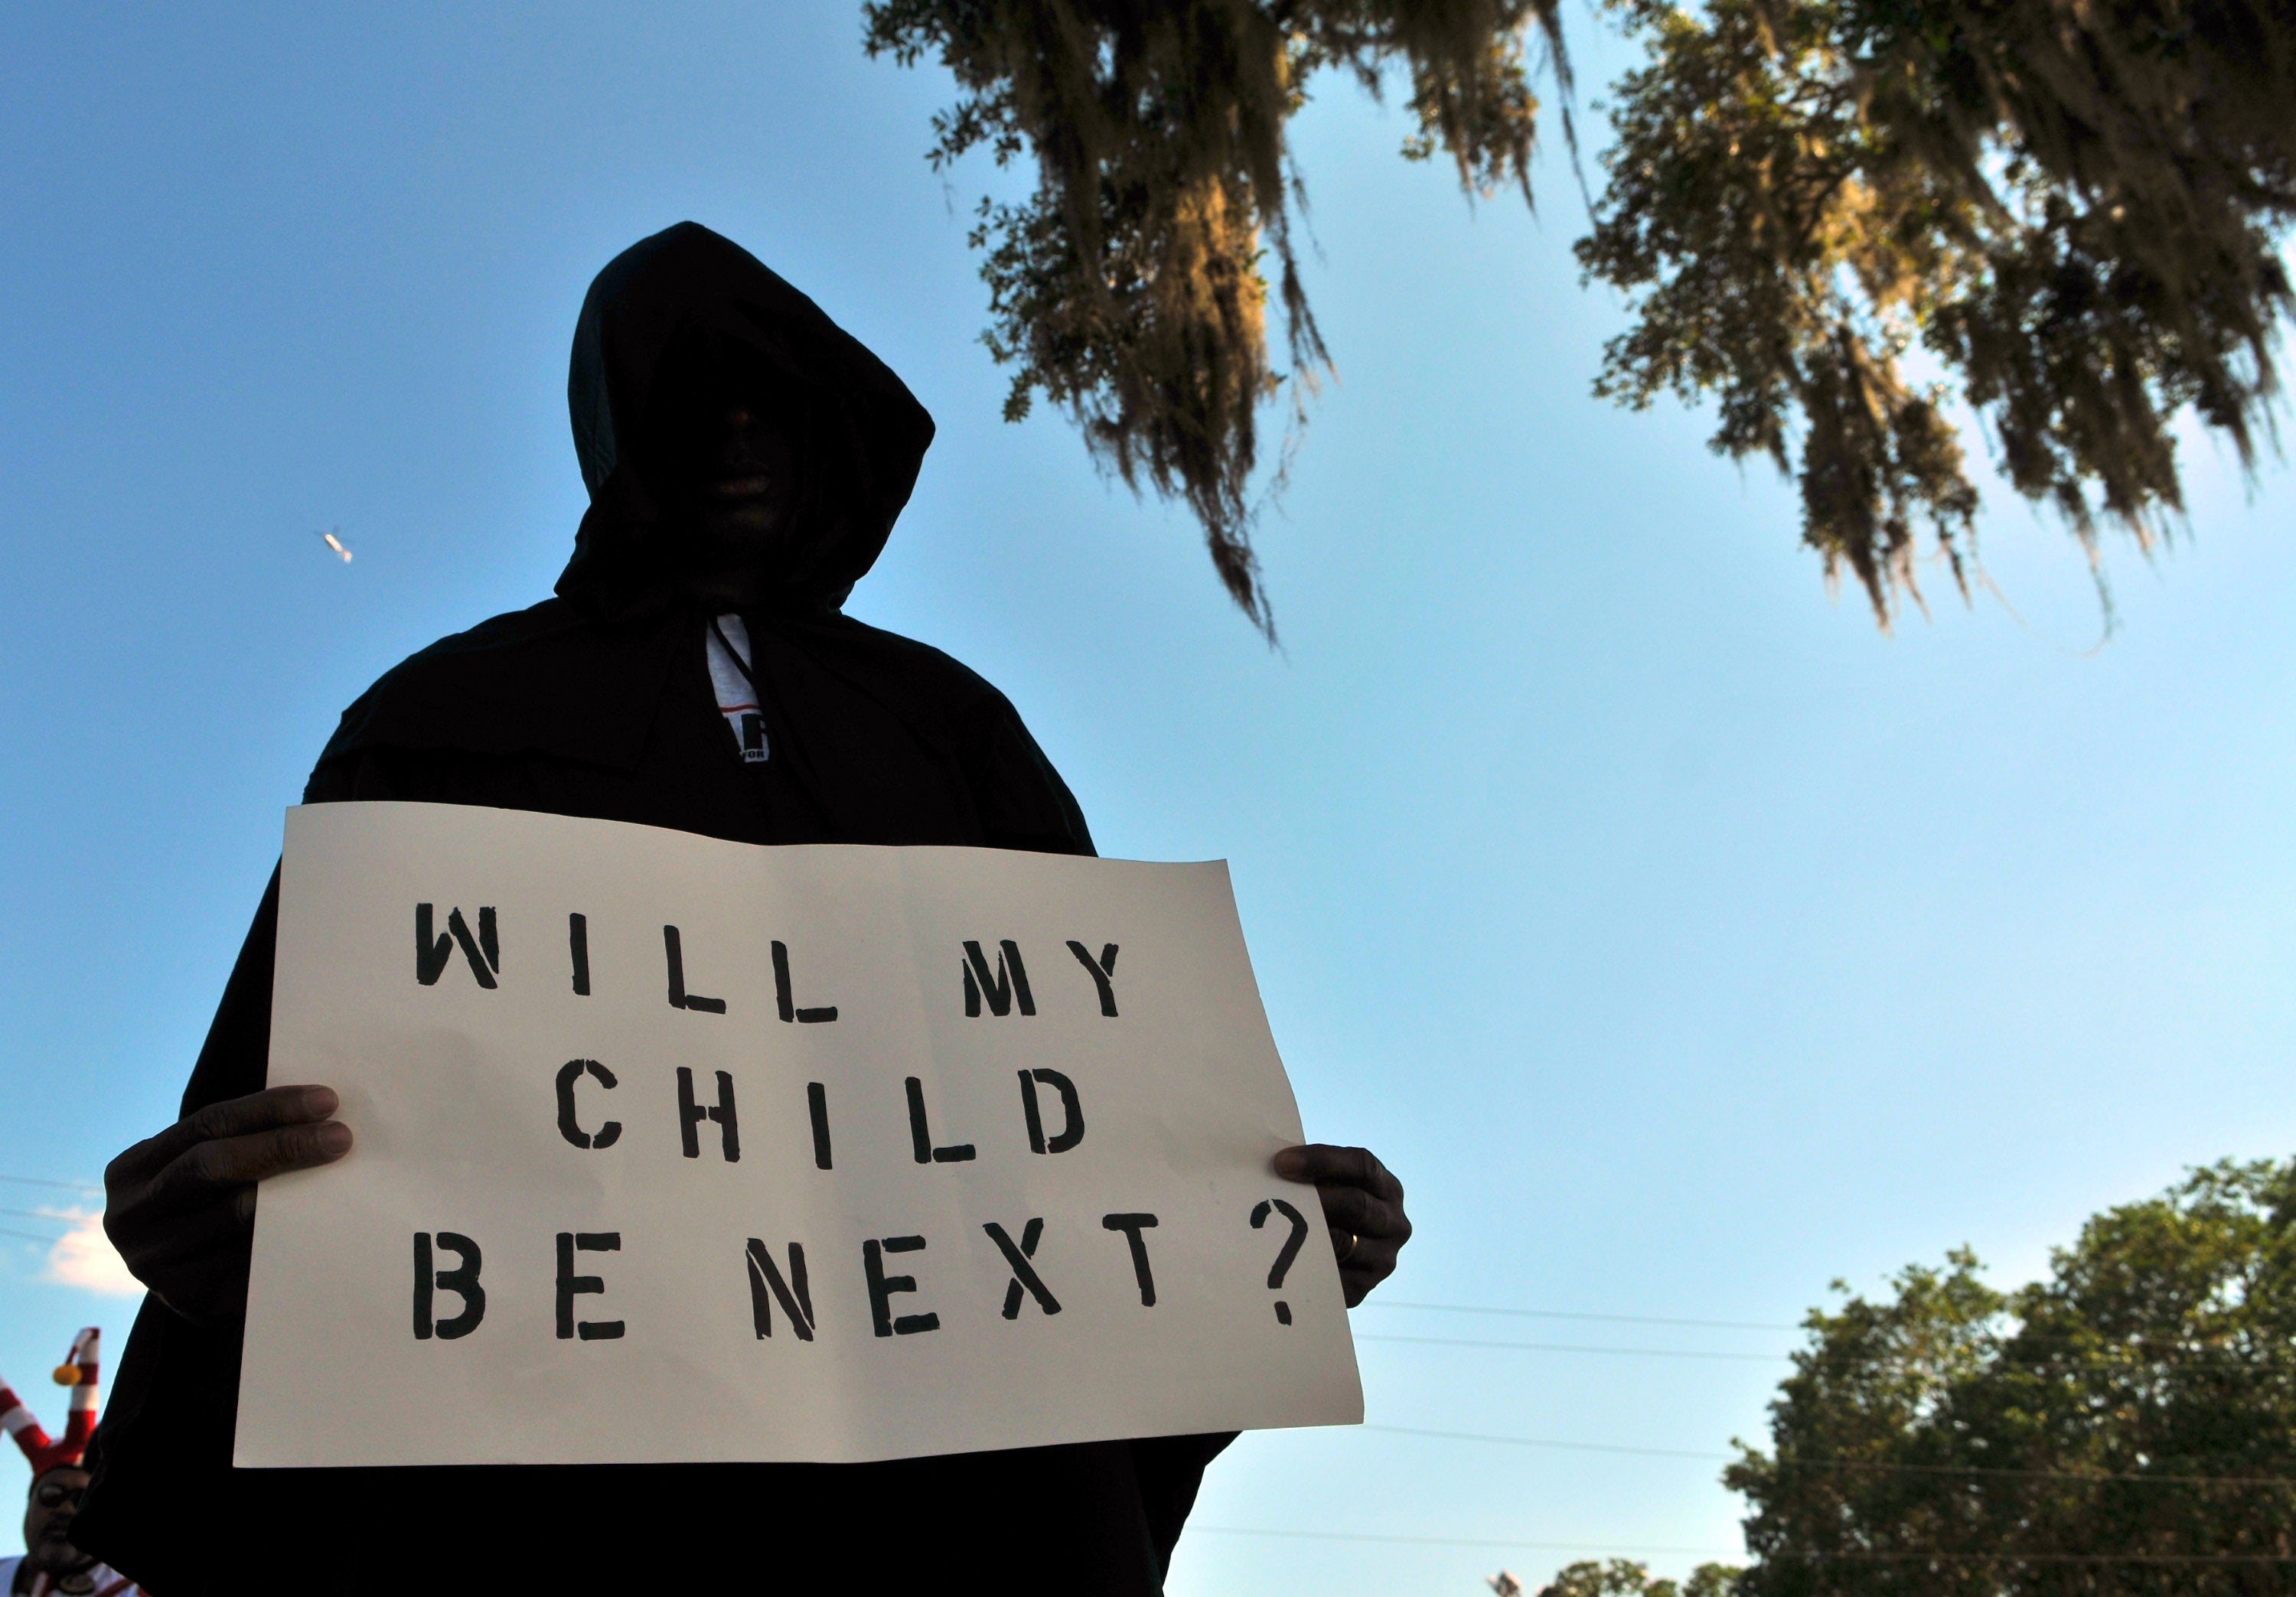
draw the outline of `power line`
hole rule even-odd
[[[0,1235],[6,1236],[39,1242],[45,1245],[52,1245],[60,1240],[56,1237],[40,1235],[8,1229],[0,1229]]]
[[[1758,1353],[1527,1342],[1357,1331],[1354,1341],[1571,1354],[1593,1354],[1734,1362],[1787,1363],[1797,1357],[1795,1352]],[[2122,1344],[2105,1340],[2074,1349],[2073,1357],[2093,1355],[2141,1367],[2156,1364],[2221,1367],[2239,1372],[2274,1377],[2284,1376],[2290,1368],[2284,1360],[2270,1362],[2225,1348],[2184,1347],[2164,1339]],[[2028,1339],[2059,1344],[2081,1342],[2081,1338],[2061,1337]],[[1914,1355],[1885,1347],[1875,1356],[1903,1358]]]
[[[2206,1554],[2123,1552],[2118,1553],[2030,1552],[1929,1550],[1873,1552],[1781,1552],[1771,1556],[1782,1560],[1883,1563],[2009,1563],[2053,1565],[2226,1566],[2296,1563],[2296,1554],[2251,1553]]]
[[[1541,1542],[1511,1538],[1492,1539],[1208,1526],[1190,1526],[1187,1532],[1287,1539],[1324,1540],[1379,1544],[1570,1552],[1624,1552],[1708,1557],[1744,1557],[1742,1552],[1710,1548],[1628,1544]]]
[[[1356,1333],[1354,1340],[1476,1348],[1676,1358],[1713,1361],[1775,1363],[1790,1362],[1790,1355],[1518,1342],[1380,1333]]]
[[[1792,1332],[1809,1331],[1808,1325],[1642,1315],[1581,1311],[1565,1311],[1393,1300],[1383,1302],[1372,1300],[1357,1306],[1395,1310],[1731,1330],[1753,1330]],[[2021,1344],[2087,1347],[2098,1352],[2136,1355],[2158,1352],[2184,1355],[2188,1362],[2206,1362],[2200,1356],[2226,1349],[2194,1348],[2173,1338],[2122,1338],[2046,1333],[2023,1329],[1994,1338],[1997,1345]],[[2253,1364],[2233,1352],[2226,1362]],[[1370,1332],[1357,1339],[1376,1339]]]
[[[1580,1312],[1427,1303],[1410,1301],[1366,1301],[1358,1307],[1531,1318],[1721,1329],[1793,1331],[1803,1327],[1784,1323],[1763,1323]]]
[[[99,1185],[92,1183],[0,1175],[0,1183],[64,1189],[93,1193],[102,1192],[103,1189]]]
[[[1365,1431],[1443,1439],[1563,1450],[1709,1462],[1730,1462],[1735,1455],[1726,1454],[1502,1436],[1381,1424],[1365,1423],[1358,1428]]]
[[[2296,1478],[2278,1476],[2216,1476],[2145,1471],[2056,1470],[1997,1466],[1906,1463],[1820,1457],[1816,1458],[1764,1461],[1775,1468],[1834,1470],[1856,1472],[1925,1474],[2062,1480],[2266,1486],[2296,1489]],[[1360,1428],[1367,1431],[1498,1445],[1712,1462],[1736,1462],[1739,1454],[1637,1447],[1366,1423]]]
[[[0,1215],[26,1218],[35,1218],[69,1224],[78,1224],[87,1216],[77,1216],[50,1214],[37,1210],[28,1210],[11,1208],[0,1208]]]
[[[1780,1552],[1765,1556],[1782,1561],[1876,1563],[1903,1562],[2176,1566],[2219,1566],[2296,1563],[2296,1555],[2265,1553],[2150,1553],[1989,1552],[1935,1550],[1875,1552]],[[1189,1527],[1198,1533],[1279,1538],[1395,1544],[1571,1552],[1638,1552],[1744,1560],[1752,1556],[1741,1550],[1613,1544],[1570,1544],[1505,1538],[1476,1538],[1209,1526]]]

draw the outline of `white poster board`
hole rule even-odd
[[[1224,864],[1155,864],[955,848],[751,847],[629,824],[465,807],[362,802],[290,810],[283,857],[269,1081],[332,1085],[357,1143],[340,1164],[265,1183],[257,1222],[234,1458],[240,1466],[871,1460],[1160,1434],[1360,1421],[1362,1398],[1336,1268],[1312,1190],[1273,1176],[1270,1155],[1302,1139],[1297,1110],[1258,996]]]

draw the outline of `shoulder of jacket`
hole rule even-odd
[[[669,658],[670,628],[661,620],[605,625],[556,598],[438,640],[390,668],[348,708],[318,764],[381,749],[451,749],[483,754],[542,752],[609,765],[636,758]]]
[[[909,692],[944,713],[969,714],[985,718],[1019,717],[1007,697],[986,678],[951,655],[935,646],[840,615],[829,633],[845,649],[900,664],[898,676]]]
[[[514,659],[520,652],[549,643],[592,625],[581,612],[562,600],[553,598],[523,610],[494,616],[463,631],[438,639],[387,670],[362,696],[361,700],[419,684],[481,673]]]
[[[835,634],[855,652],[869,651],[878,661],[899,660],[902,670],[875,675],[900,679],[913,724],[931,726],[928,738],[955,756],[980,804],[992,845],[1046,852],[1089,855],[1095,852],[1081,808],[1008,698],[988,681],[941,650],[840,616]]]
[[[504,647],[568,632],[594,623],[581,609],[554,595],[525,608],[496,615],[464,631],[440,639],[418,654],[453,650],[476,651]]]

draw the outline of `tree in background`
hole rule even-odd
[[[1541,1589],[1537,1597],[1735,1597],[1740,1570],[1711,1562],[1698,1568],[1685,1583],[1651,1577],[1645,1566],[1636,1562],[1615,1559],[1604,1563],[1589,1560],[1571,1564],[1560,1570],[1553,1582]]]
[[[2276,327],[2296,303],[2277,244],[2296,215],[2296,5],[2274,0],[1705,0],[1694,12],[1662,0],[1611,0],[1652,54],[1620,84],[1607,187],[1578,254],[1589,276],[1628,291],[1638,321],[1610,345],[1597,391],[1641,407],[1660,391],[1718,398],[1717,451],[1798,463],[1805,538],[1833,573],[1853,571],[1886,625],[1897,590],[1915,597],[1916,524],[1927,523],[1966,594],[1962,553],[1978,505],[1951,410],[1968,405],[1997,437],[1999,464],[2020,493],[2058,510],[2094,560],[2100,514],[2149,549],[2183,508],[2173,422],[2187,407],[2251,466],[2275,387]],[[1904,363],[1916,345],[1944,380],[1918,384]]]
[[[1272,624],[1249,536],[1259,408],[1283,385],[1267,354],[1266,262],[1272,257],[1283,305],[1296,407],[1329,358],[1299,277],[1292,226],[1305,193],[1286,150],[1286,127],[1319,69],[1338,69],[1376,94],[1392,69],[1407,78],[1415,127],[1406,154],[1449,153],[1469,188],[1487,192],[1512,184],[1528,198],[1538,102],[1529,86],[1526,37],[1535,28],[1562,64],[1556,0],[880,0],[865,7],[867,49],[910,64],[931,53],[953,72],[963,97],[934,120],[936,167],[984,145],[1001,165],[1027,152],[1037,168],[1035,192],[1025,205],[981,204],[972,237],[991,295],[990,352],[1016,368],[1004,414],[1019,421],[1038,393],[1071,413],[1093,453],[1129,483],[1184,499],[1202,527],[1218,577],[1235,601],[1272,637]]]
[[[1739,1577],[1734,1597],[2013,1596],[2081,1593],[2262,1593],[2296,1590],[2296,1163],[2223,1164],[2197,1172],[2162,1196],[2095,1216],[2072,1247],[2054,1253],[2051,1279],[2005,1294],[1985,1285],[1967,1252],[1950,1255],[1945,1269],[1907,1268],[1887,1302],[1856,1298],[1807,1322],[1813,1337],[1773,1405],[1771,1452],[1745,1451],[1723,1478],[1751,1503],[1746,1543],[1756,1561]]]
[[[1663,392],[1718,402],[1718,451],[1766,456],[1800,479],[1805,542],[1861,584],[1885,626],[1901,593],[1920,600],[1915,564],[1925,527],[1964,592],[1978,495],[1965,471],[1956,406],[1981,417],[2018,491],[2055,506],[2095,561],[2099,517],[2151,549],[2183,508],[2173,426],[2186,409],[2252,463],[2276,390],[2272,341],[2296,301],[2277,246],[2296,212],[2296,7],[2290,0],[1605,0],[1650,53],[1615,89],[1607,187],[1578,254],[1588,277],[1627,291],[1636,322],[1611,345],[1595,391],[1639,408]],[[1299,279],[1291,226],[1304,196],[1284,131],[1324,68],[1376,94],[1391,78],[1409,85],[1412,158],[1447,153],[1470,192],[1529,188],[1538,102],[1529,82],[1538,42],[1569,89],[1556,0],[876,0],[865,7],[869,51],[948,67],[961,98],[935,119],[935,164],[985,146],[1000,163],[1032,156],[1037,184],[1023,205],[982,204],[973,237],[991,292],[990,352],[1016,368],[1005,414],[1019,419],[1038,394],[1069,410],[1103,464],[1190,505],[1226,589],[1264,630],[1270,619],[1249,538],[1259,409],[1286,384],[1267,353],[1268,263],[1283,307],[1294,417],[1328,356]],[[1923,383],[1906,370],[1917,345],[1938,380]]]

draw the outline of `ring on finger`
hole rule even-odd
[[[1346,1245],[1337,1253],[1337,1262],[1343,1265],[1353,1257],[1359,1245],[1360,1240],[1359,1234],[1352,1231],[1348,1231]]]

